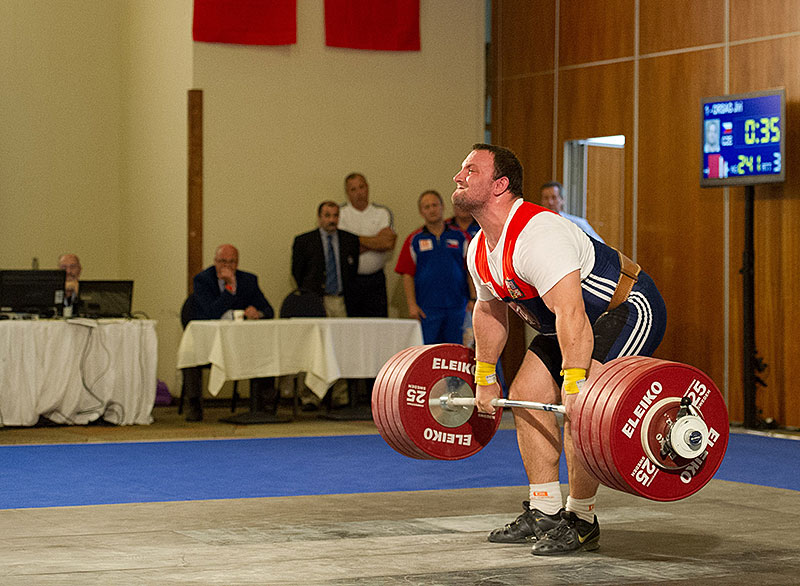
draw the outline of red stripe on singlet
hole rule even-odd
[[[517,210],[509,223],[505,236],[502,263],[502,272],[503,284],[498,283],[493,277],[489,268],[487,248],[483,231],[479,232],[475,259],[477,272],[483,282],[491,283],[497,293],[505,300],[532,299],[539,296],[538,291],[531,285],[523,281],[515,272],[513,265],[513,256],[519,234],[533,217],[539,213],[544,212],[555,213],[548,209],[529,202],[523,202]]]

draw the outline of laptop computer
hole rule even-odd
[[[81,280],[79,284],[79,301],[78,314],[82,317],[99,318],[130,317],[132,305],[133,280]]]

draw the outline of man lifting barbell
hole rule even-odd
[[[508,335],[507,307],[511,308],[537,331],[508,394],[511,399],[551,403],[563,401],[566,411],[563,445],[556,415],[545,411],[516,409],[514,415],[519,448],[529,481],[529,500],[523,503],[524,512],[514,522],[490,532],[489,541],[504,543],[533,543],[533,555],[554,555],[599,547],[599,527],[594,511],[598,481],[583,468],[573,452],[569,413],[592,367],[624,355],[650,356],[662,339],[666,324],[666,307],[652,279],[632,261],[614,249],[589,237],[571,222],[542,207],[522,200],[523,168],[512,151],[495,145],[475,144],[456,175],[452,201],[471,213],[483,229],[471,242],[467,260],[479,299],[472,314],[476,348],[476,402],[479,412],[495,413],[491,400],[502,396],[494,371]],[[559,481],[559,458],[564,445],[569,475],[569,496],[563,509]]]

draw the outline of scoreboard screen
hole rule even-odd
[[[702,118],[701,139],[702,163],[700,185],[704,187],[719,187],[729,185],[749,185],[785,181],[785,91],[780,89],[753,93],[706,98],[701,101]]]

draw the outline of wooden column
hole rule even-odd
[[[203,91],[198,89],[190,89],[188,93],[188,170],[187,205],[187,294],[191,294],[193,290],[193,277],[203,269],[203,130],[202,126],[203,118]]]

